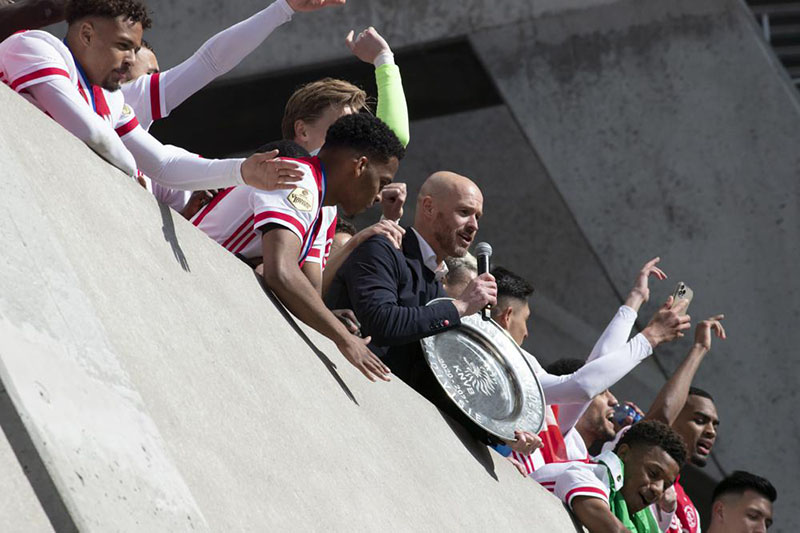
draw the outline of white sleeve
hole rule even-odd
[[[597,498],[603,500],[607,505],[609,501],[609,494],[607,485],[598,478],[591,466],[581,463],[575,463],[556,478],[554,489],[554,494],[572,509],[572,501],[578,496]]]
[[[48,81],[27,87],[27,89],[40,107],[62,126],[85,143],[103,158],[130,176],[135,176],[137,167],[134,157],[128,150],[112,128],[88,107],[76,88],[68,78],[58,76]]]
[[[160,74],[159,87],[150,93],[156,96],[163,92],[164,102],[153,102],[152,108],[161,110],[165,116],[192,95],[204,87],[216,78],[230,71],[267,39],[276,28],[290,20],[294,12],[285,0],[277,0],[271,5],[247,19],[219,33],[207,41],[187,60],[175,67]],[[153,120],[158,120],[159,116],[153,116]]]
[[[637,313],[630,307],[623,305],[618,310],[605,330],[596,343],[587,359],[587,363],[617,350],[624,346],[637,317]],[[583,403],[567,404],[560,407],[558,419],[560,429],[564,435],[576,424],[592,400]]]
[[[637,316],[637,312],[624,304],[618,310],[594,346],[587,360],[587,362],[602,356],[624,345],[627,341],[629,337]]]
[[[551,405],[556,404],[585,403],[614,384],[626,375],[642,361],[652,353],[652,346],[642,334],[638,334],[621,348],[587,363],[573,374],[559,376],[543,373],[538,376],[545,394],[547,403]]]
[[[272,191],[254,190],[252,197],[254,212],[253,226],[254,230],[270,224],[277,224],[291,231],[304,243],[316,220],[319,195],[314,175],[309,165],[301,163],[300,168],[304,171],[304,175],[293,190],[280,190]]]
[[[121,135],[123,142],[133,155],[140,170],[152,180],[170,188],[189,191],[224,188],[242,184],[241,166],[245,159],[227,159],[221,160],[205,159],[180,149],[163,145],[138,125]]]

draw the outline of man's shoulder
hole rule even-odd
[[[70,52],[63,42],[53,35],[45,31],[39,30],[26,30],[14,34],[0,44],[3,50],[26,51],[40,54],[55,51],[62,56]]]

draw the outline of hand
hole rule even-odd
[[[379,55],[385,52],[391,52],[389,45],[383,38],[372,26],[363,31],[353,40],[354,30],[349,32],[345,40],[346,44],[353,54],[361,60],[367,63],[373,64]]]
[[[668,342],[684,336],[683,331],[691,327],[690,320],[690,316],[681,314],[688,306],[688,300],[680,300],[677,304],[673,305],[674,301],[673,297],[669,296],[666,302],[653,317],[642,333],[647,339],[653,348],[664,342]]]
[[[375,382],[376,378],[386,381],[390,381],[388,376],[391,371],[367,346],[371,341],[371,337],[361,339],[351,335],[337,347],[347,360],[367,377],[370,381]]]
[[[724,318],[724,314],[719,314],[702,321],[697,324],[695,332],[695,345],[708,351],[711,349],[712,337],[711,332],[714,331],[717,337],[724,340],[726,339],[726,333],[721,323]]]
[[[658,502],[658,506],[661,511],[665,513],[669,514],[673,512],[677,509],[677,495],[674,486],[671,486],[663,493],[661,498]]]
[[[539,436],[528,432],[515,430],[514,434],[517,439],[508,444],[515,451],[522,454],[529,455],[535,451],[535,450],[543,447],[543,442]]]
[[[488,305],[496,305],[497,301],[497,285],[494,277],[488,273],[484,273],[471,281],[464,290],[457,300],[452,301],[461,317],[471,315],[478,312]]]
[[[505,458],[512,464],[523,477],[527,477],[528,475],[527,471],[524,465],[509,455],[509,456]]]
[[[240,167],[243,180],[246,184],[255,188],[270,191],[282,189],[294,189],[304,174],[299,164],[295,162],[276,158],[278,151],[274,150],[266,153],[255,154],[247,158]]]
[[[189,220],[206,205],[210,202],[213,197],[213,191],[194,191],[191,195],[185,207],[181,211],[181,215],[188,220]]]
[[[380,197],[380,201],[382,208],[384,218],[394,221],[399,221],[402,217],[404,204],[407,198],[407,187],[405,183],[389,183],[381,192]]]
[[[296,12],[309,12],[321,9],[326,7],[340,5],[344,5],[347,0],[287,0],[288,5]]]
[[[648,285],[648,280],[651,275],[655,277],[659,280],[663,280],[667,279],[666,274],[655,265],[660,261],[660,257],[656,257],[645,264],[639,272],[625,304],[637,311],[641,305],[649,300],[650,293]]]
[[[345,326],[351,334],[359,336],[361,326],[352,310],[348,309],[339,309],[337,310],[332,310],[332,312]]]
[[[631,425],[634,421],[634,417],[629,414],[619,425],[614,419],[613,423],[614,427],[614,431],[617,433],[623,428]],[[635,412],[644,420],[645,414],[637,405],[627,400],[624,404],[634,409]]]
[[[384,235],[396,249],[402,249],[402,243],[405,231],[399,224],[391,220],[382,220],[377,223],[372,225],[357,233],[353,240],[358,244],[367,240],[376,235]]]

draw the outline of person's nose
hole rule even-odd
[[[607,391],[608,399],[608,403],[609,407],[613,407],[619,404],[618,400],[617,399],[610,390]]]

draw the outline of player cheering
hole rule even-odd
[[[141,128],[132,109],[126,104],[119,88],[134,60],[135,54],[141,45],[142,31],[151,25],[145,6],[138,0],[73,0],[67,6],[66,15],[68,26],[67,35],[63,42],[44,31],[30,31],[19,33],[0,43],[0,79],[54,119],[111,163],[132,176],[140,169],[154,180],[172,188],[190,190],[218,188],[245,183],[265,190],[289,186],[297,179],[293,165],[273,158],[275,154],[257,154],[245,159],[206,160],[182,150],[164,146]]]

